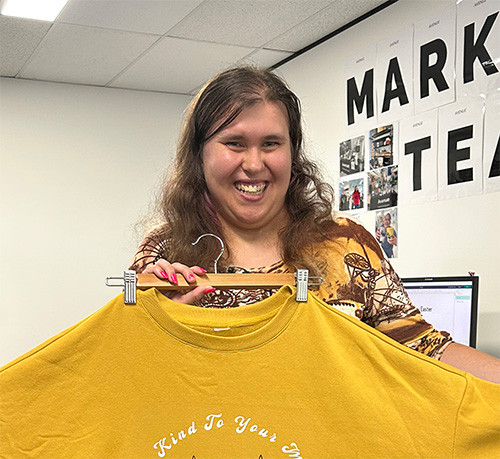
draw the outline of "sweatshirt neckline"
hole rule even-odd
[[[137,303],[144,308],[162,330],[179,341],[194,347],[215,351],[236,351],[247,350],[262,346],[276,338],[284,331],[297,310],[298,304],[295,300],[295,288],[290,286],[283,286],[277,293],[257,303],[234,308],[204,308],[175,302],[166,297],[154,288],[138,292]]]

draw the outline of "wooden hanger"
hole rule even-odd
[[[198,286],[212,286],[218,289],[234,289],[243,288],[248,289],[271,288],[278,288],[284,285],[295,285],[295,277],[294,273],[274,273],[270,274],[264,273],[208,273],[202,276],[194,275],[195,279],[195,283],[188,283],[182,276],[178,276],[178,284],[173,284],[168,280],[160,279],[153,274],[137,274],[137,278],[136,287],[140,289],[156,288],[160,290],[188,290]]]
[[[196,283],[189,284],[182,276],[178,276],[178,283],[174,284],[165,279],[159,279],[153,274],[137,274],[132,270],[125,270],[123,277],[106,277],[106,285],[110,287],[124,287],[124,304],[136,304],[136,289],[144,290],[155,287],[159,290],[185,290],[205,285],[212,286],[217,289],[248,289],[271,288],[279,288],[285,285],[295,285],[297,289],[296,296],[296,301],[301,302],[307,301],[307,295],[308,287],[314,285],[321,285],[324,280],[320,277],[309,277],[308,269],[300,269],[293,273],[212,273],[201,276],[195,276]],[[124,284],[114,284],[115,280],[122,281]],[[318,282],[311,282],[310,279],[318,279]]]
[[[214,261],[214,273],[208,273],[202,276],[195,275],[195,283],[188,283],[182,276],[178,276],[178,283],[174,284],[166,279],[160,279],[153,274],[137,274],[132,270],[126,270],[123,277],[106,277],[106,285],[112,287],[124,287],[125,304],[136,304],[136,289],[144,290],[155,287],[159,290],[185,290],[192,289],[198,286],[211,286],[217,289],[246,289],[279,288],[285,285],[293,285],[297,286],[296,301],[303,302],[307,301],[307,291],[309,285],[321,285],[324,280],[320,277],[309,277],[308,270],[300,269],[295,273],[217,273],[217,263],[224,250],[224,244],[221,238],[212,234],[204,234],[191,244],[196,245],[204,236],[212,236],[218,239],[221,244],[221,252]],[[114,284],[112,280],[121,280],[124,284]],[[318,279],[318,282],[310,282],[309,279]]]

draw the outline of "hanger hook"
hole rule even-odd
[[[224,251],[224,244],[222,239],[218,236],[209,232],[198,237],[196,241],[192,243],[193,246],[197,244],[203,237],[207,236],[211,236],[219,240],[219,241],[221,245],[221,250],[219,254],[215,260],[214,261],[214,273],[218,274],[217,273],[217,264]]]

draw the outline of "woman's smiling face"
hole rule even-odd
[[[211,200],[223,225],[235,228],[248,229],[262,229],[270,225],[283,225],[287,219],[287,212],[285,206],[285,196],[290,182],[292,158],[287,111],[281,102],[261,101],[243,110],[232,123],[218,132],[206,142],[203,148],[203,169]]]

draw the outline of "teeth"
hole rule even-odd
[[[239,183],[237,185],[236,183],[236,188],[241,192],[253,195],[261,194],[264,190],[266,186],[264,185],[266,184],[256,185],[250,185]]]

